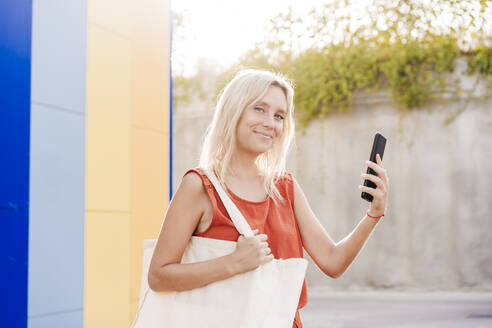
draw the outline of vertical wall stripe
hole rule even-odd
[[[113,327],[128,327],[130,303],[130,263],[129,248],[131,205],[131,91],[132,59],[131,20],[127,19],[132,16],[131,1],[118,1],[114,2],[94,0],[88,0],[87,83],[87,131],[86,184],[86,229],[84,311],[84,328]]]
[[[33,2],[32,13],[31,128],[29,230],[29,271],[28,328],[60,327],[83,328],[84,254],[85,199],[85,99],[87,0],[44,0]]]
[[[169,188],[170,136],[169,107],[170,91],[169,54],[169,0],[113,1],[88,0],[87,87],[86,232],[84,310],[84,328],[128,327],[134,318],[138,306],[142,273],[143,240],[157,238],[168,203]]]
[[[18,328],[27,326],[28,270],[29,181],[30,91],[31,29],[32,12],[31,1],[27,0],[0,1],[0,186],[0,262],[0,327]]]
[[[170,87],[169,92],[169,132],[169,150],[170,148],[169,156],[170,160],[169,161],[169,200],[171,200],[173,195],[173,89],[172,66],[172,48],[173,22],[173,14],[171,6],[171,1],[169,1],[169,41],[169,83]]]

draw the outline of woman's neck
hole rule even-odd
[[[257,155],[255,155],[237,152],[231,156],[231,160],[229,164],[229,168],[228,170],[231,175],[237,178],[254,178],[259,177],[260,173],[256,164]]]

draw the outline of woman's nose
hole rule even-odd
[[[271,116],[266,117],[263,121],[263,126],[266,127],[273,127],[274,125],[274,118],[273,116]]]

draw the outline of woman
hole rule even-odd
[[[322,272],[333,278],[339,277],[353,261],[386,208],[389,179],[378,155],[376,164],[367,160],[366,165],[375,170],[379,176],[362,174],[362,178],[370,180],[377,185],[376,189],[360,186],[358,190],[367,192],[374,197],[366,214],[351,234],[335,244],[311,209],[302,190],[293,176],[285,171],[286,156],[294,135],[293,102],[293,90],[286,78],[268,71],[245,70],[238,73],[223,90],[219,98],[213,120],[208,129],[203,145],[199,166],[212,168],[232,199],[255,232],[255,236],[246,238],[238,233],[227,213],[217,193],[202,170],[198,168],[187,171],[169,206],[150,266],[148,279],[150,288],[155,291],[175,290],[180,291],[189,290],[251,270],[276,258],[303,257],[302,248],[306,250]],[[192,235],[233,241],[237,241],[236,250],[230,255],[199,263],[180,264],[181,258]],[[308,302],[305,280],[297,309],[301,308]],[[302,327],[298,310],[292,327]]]

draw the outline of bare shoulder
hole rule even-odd
[[[190,172],[183,176],[183,177],[179,186],[178,190],[182,188],[182,192],[191,194],[192,195],[196,195],[200,194],[205,191],[202,180],[198,173],[194,171],[190,171]]]
[[[304,192],[297,180],[292,174],[291,178],[293,182],[294,196],[294,200],[299,204],[300,201],[305,202],[303,203],[307,202],[307,200],[304,194]]]
[[[183,177],[175,197],[184,200],[185,206],[194,208],[199,213],[200,217],[198,222],[197,231],[200,232],[210,224],[212,213],[212,205],[202,179],[198,173],[194,171],[190,171],[185,175]]]
[[[301,217],[304,216],[305,212],[309,212],[311,211],[310,207],[303,190],[302,188],[295,177],[294,177],[291,173],[290,178],[292,181],[294,192],[294,208],[297,209]]]
[[[294,194],[294,208],[298,221],[305,221],[307,217],[310,221],[311,219],[315,219],[315,215],[312,209],[304,190],[301,185],[296,178],[292,175]]]
[[[213,216],[213,207],[211,202],[207,191],[203,183],[202,179],[197,172],[191,170],[183,179],[189,180],[183,182],[185,185],[185,189],[189,190],[188,195],[192,196],[194,193],[196,201],[195,207],[196,205],[200,210],[201,216],[197,226],[194,232],[202,233],[206,231],[210,226],[212,222]]]

